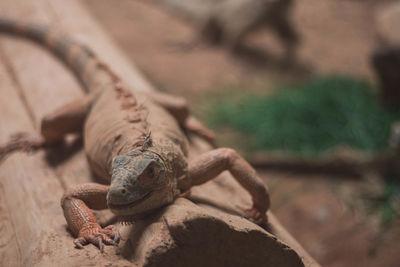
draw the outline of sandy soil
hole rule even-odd
[[[130,58],[160,90],[186,96],[195,107],[198,97],[216,89],[223,90],[223,85],[239,85],[248,90],[268,90],[276,82],[303,78],[315,74],[324,74],[337,73],[355,76],[374,81],[374,76],[369,66],[369,53],[374,48],[376,32],[373,17],[377,1],[323,0],[297,0],[293,11],[293,21],[302,38],[302,42],[299,51],[299,65],[285,70],[279,65],[282,50],[272,34],[264,33],[253,35],[248,44],[264,51],[263,63],[253,59],[236,57],[223,48],[210,46],[201,43],[193,49],[183,50],[180,46],[196,38],[196,32],[186,23],[175,15],[166,12],[160,7],[138,0],[121,0],[117,1],[97,0],[84,0],[90,10]],[[302,177],[277,173],[265,173],[264,177],[268,180],[273,194],[274,211],[285,226],[316,259],[324,266],[396,266],[400,259],[400,245],[396,240],[400,235],[400,230],[393,228],[389,230],[380,228],[378,221],[353,210],[338,197],[340,189],[348,187],[356,188],[361,185],[356,182],[337,182],[337,178],[327,177]]]

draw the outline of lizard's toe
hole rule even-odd
[[[103,231],[108,237],[112,239],[114,244],[112,245],[117,245],[119,243],[120,239],[120,235],[118,231],[114,225],[109,225],[103,229]]]
[[[84,237],[80,237],[74,240],[74,245],[75,243],[76,248],[81,249],[83,249],[83,246],[89,243],[87,241]]]

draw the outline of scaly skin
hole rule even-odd
[[[163,206],[173,202],[175,198],[189,190],[193,186],[201,184],[215,177],[224,170],[228,170],[251,195],[253,200],[253,206],[249,211],[250,216],[259,223],[266,222],[266,212],[270,205],[268,191],[253,168],[232,149],[221,148],[205,153],[188,163],[188,140],[183,130],[193,131],[211,142],[214,137],[213,133],[201,125],[197,120],[189,116],[188,107],[182,99],[155,93],[149,94],[137,93],[133,94],[107,66],[99,61],[90,50],[70,40],[66,37],[42,27],[16,23],[8,20],[0,19],[0,31],[19,35],[45,45],[70,67],[82,82],[88,92],[87,96],[64,106],[42,119],[40,135],[21,134],[0,148],[0,157],[4,156],[15,150],[35,150],[62,140],[67,133],[84,133],[84,148],[90,165],[94,172],[110,184],[109,186],[92,183],[74,186],[67,191],[62,198],[61,203],[68,226],[76,238],[74,243],[78,249],[89,243],[93,243],[103,250],[103,245],[117,245],[120,236],[112,225],[101,229],[91,210],[109,209],[118,216],[120,221],[129,221],[143,216]]]

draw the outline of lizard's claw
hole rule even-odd
[[[74,245],[75,243],[76,248],[82,249],[84,245],[91,243],[97,246],[102,253],[104,250],[104,245],[112,245],[117,246],[119,242],[120,237],[119,233],[113,225],[111,225],[104,228],[102,228],[99,226],[94,226],[89,228],[85,228],[80,231],[78,238],[74,240]]]
[[[245,211],[245,215],[244,217],[250,220],[256,224],[259,225],[265,225],[268,221],[267,217],[265,212],[261,212],[256,208],[254,207]]]
[[[119,232],[116,232],[115,236],[113,241],[114,241],[115,244],[118,244],[120,240],[120,236]]]

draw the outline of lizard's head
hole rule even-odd
[[[144,151],[134,150],[126,155],[118,156],[113,159],[112,168],[112,178],[107,198],[108,205],[112,212],[119,216],[123,221],[127,218],[138,217],[152,210],[172,202],[177,192],[176,183],[166,165],[159,155],[148,150]]]

